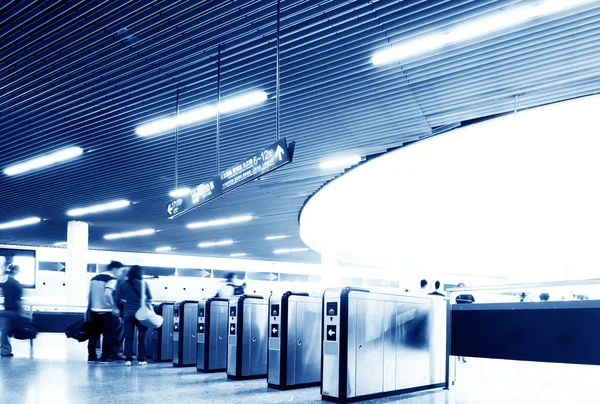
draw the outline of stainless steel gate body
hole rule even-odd
[[[227,378],[236,380],[267,377],[267,338],[268,316],[268,302],[261,296],[245,295],[229,300],[229,311],[227,365]]]
[[[197,341],[198,345],[196,367],[199,372],[226,372],[227,364],[228,309],[229,304],[229,300],[220,298],[211,298],[199,302],[198,307],[198,318]]]
[[[198,301],[183,301],[175,304],[174,309],[173,336],[173,366],[178,367],[191,366],[195,366],[196,362],[197,339]]]
[[[336,288],[327,290],[324,295],[323,332],[323,376],[321,392],[323,399],[340,402],[347,402],[448,386],[449,335],[448,331],[449,307],[447,299],[435,296],[419,296],[376,293],[354,288]]]
[[[155,312],[163,317],[163,324],[160,328],[149,331],[152,335],[153,342],[152,347],[152,353],[153,361],[157,362],[172,361],[173,357],[173,311],[174,303],[161,303],[155,307]]]
[[[312,296],[307,293],[287,292],[281,296],[272,296],[269,300],[269,321],[268,382],[269,387],[283,390],[287,389],[314,386],[320,385],[321,349],[322,296]]]

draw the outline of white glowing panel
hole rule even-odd
[[[513,275],[523,279],[540,280],[594,275],[600,264],[600,256],[596,251],[600,241],[600,189],[597,185],[600,168],[600,138],[595,120],[600,107],[600,97],[594,96],[537,108],[453,131],[398,150],[366,163],[331,183],[309,201],[301,216],[301,237],[307,245],[318,251],[331,249],[338,252],[341,259],[364,264],[369,263],[399,270],[481,275]]]

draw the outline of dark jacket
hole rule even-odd
[[[23,291],[21,284],[15,279],[11,276],[7,276],[3,283],[0,283],[0,287],[2,287],[4,298],[4,306],[5,310],[12,311],[21,311],[21,302]]]
[[[141,296],[142,282],[139,280],[126,280],[119,283],[115,296],[115,301],[124,300],[124,317],[134,316],[137,311],[141,306]],[[146,297],[146,304],[151,303],[152,297],[148,284],[144,281]]]

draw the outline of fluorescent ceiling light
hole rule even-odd
[[[63,242],[56,242],[52,245],[59,247],[60,246],[67,246],[68,243],[65,241]]]
[[[169,193],[169,196],[173,198],[177,198],[184,197],[190,194],[191,193],[191,189],[187,187],[183,187],[174,190]]]
[[[157,252],[165,252],[170,251],[173,249],[169,246],[162,246],[164,247],[159,247],[154,250]]]
[[[173,116],[159,119],[142,125],[136,128],[136,133],[140,136],[148,136],[167,132],[175,129],[178,125],[181,126],[189,125],[216,117],[218,113],[227,113],[257,105],[267,100],[268,96],[266,92],[262,91],[253,91],[229,98],[222,101],[218,104],[210,104],[191,109],[179,114],[179,117]]]
[[[247,108],[251,106],[257,105],[262,103],[266,101],[268,97],[266,92],[262,91],[253,91],[248,93],[237,96],[221,101],[218,105],[218,109],[220,113],[227,113]]]
[[[83,150],[78,147],[71,147],[69,148],[63,149],[49,154],[37,157],[27,161],[10,166],[4,169],[3,173],[10,176],[27,172],[52,165],[72,159],[82,154]]]
[[[345,156],[347,157],[342,157],[328,160],[321,162],[320,167],[322,169],[331,169],[335,168],[348,167],[359,163],[363,159],[359,156]]]
[[[482,36],[520,24],[535,18],[548,15],[587,3],[593,0],[542,0],[537,2],[508,8],[480,18],[457,25],[444,32],[438,32],[417,37],[398,44],[375,53],[371,60],[374,65],[381,65],[393,62],[437,49],[450,44],[462,42]]]
[[[144,229],[140,230],[120,233],[108,234],[104,236],[104,239],[109,240],[113,240],[117,239],[134,237],[141,236],[150,235],[155,233],[155,229]]]
[[[13,228],[25,226],[34,224],[38,223],[42,220],[41,219],[36,217],[32,217],[24,219],[23,219],[2,223],[0,223],[0,230]]]
[[[298,252],[302,252],[309,251],[309,248],[293,248],[291,249],[278,249],[273,251],[274,254],[284,254]]]
[[[265,237],[265,239],[270,241],[271,240],[275,240],[288,238],[290,236],[284,235],[276,235],[272,236],[269,236]]]
[[[234,240],[220,240],[222,241],[210,242],[206,242],[200,243],[199,242],[198,247],[203,248],[207,248],[217,246],[225,246],[234,244]]]
[[[245,215],[239,216],[229,218],[217,219],[208,221],[200,222],[189,223],[186,228],[193,229],[197,229],[201,228],[222,226],[227,225],[240,223],[244,222],[251,221],[254,217],[250,215]]]
[[[0,230],[5,229],[15,228],[38,223],[42,220],[41,219],[37,217],[29,217],[31,218],[27,218],[8,222],[2,223],[0,223]]]
[[[231,254],[230,257],[244,257],[248,255],[245,253],[233,253],[235,254]]]
[[[126,207],[130,205],[130,202],[126,200],[119,200],[106,203],[83,208],[72,209],[66,212],[68,216],[81,216],[92,213],[96,213],[105,211],[118,209]]]

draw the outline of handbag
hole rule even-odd
[[[20,316],[19,318],[15,319],[15,322],[13,323],[11,333],[14,338],[20,340],[31,340],[36,338],[38,332],[38,328],[29,317]]]
[[[141,307],[137,310],[135,314],[135,318],[143,325],[151,329],[153,329],[161,327],[163,323],[163,317],[157,314],[150,308],[146,304],[146,287],[145,282],[141,280],[142,289],[141,298]],[[131,285],[130,285],[135,292],[132,283]]]
[[[92,333],[92,323],[87,321],[83,318],[71,324],[69,324],[65,332],[66,337],[74,339],[78,341],[78,342],[82,342],[87,341]]]

